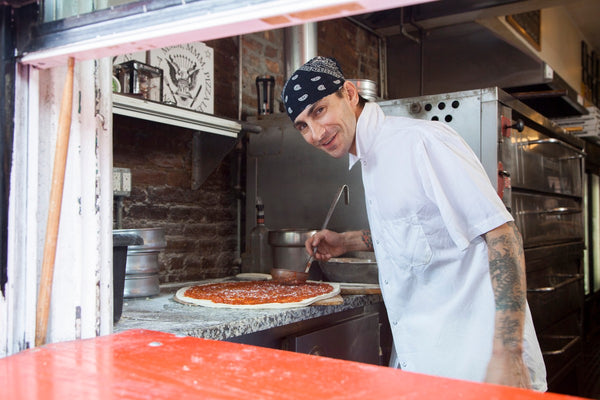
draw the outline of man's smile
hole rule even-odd
[[[327,139],[327,140],[321,143],[322,148],[323,147],[326,147],[330,145],[334,140],[337,136],[337,134],[334,134],[328,138]]]

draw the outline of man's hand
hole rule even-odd
[[[526,287],[524,253],[521,236],[514,222],[509,222],[485,234],[485,239],[488,246],[488,255],[490,267],[490,273],[496,306],[492,356],[487,369],[486,382],[518,387],[530,388],[530,377],[522,356],[523,329],[526,306]]]
[[[332,257],[336,257],[350,251],[368,251],[373,250],[370,231],[366,230],[360,231],[353,231],[341,233],[337,233],[329,230],[323,230],[318,232],[310,238],[305,241],[305,248],[309,254],[313,256],[313,250],[316,246],[318,251],[314,255],[316,260],[327,261]]]

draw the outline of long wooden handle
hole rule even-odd
[[[54,161],[49,207],[46,231],[41,276],[37,301],[36,320],[36,329],[35,346],[44,345],[46,338],[51,295],[58,234],[63,192],[64,180],[71,123],[73,92],[74,60],[71,56],[68,61],[68,68],[64,86],[58,124],[57,140]]]

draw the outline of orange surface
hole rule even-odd
[[[520,389],[431,377],[383,367],[225,342],[186,337],[145,330],[133,330],[93,339],[53,344],[25,351],[0,360],[0,397],[8,399],[240,399],[389,399],[512,399],[567,399],[572,397],[548,393],[539,393]]]

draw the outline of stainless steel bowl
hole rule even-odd
[[[319,262],[320,267],[326,280],[332,282],[361,283],[367,283],[378,284],[378,269],[374,253],[372,252],[351,252],[336,258],[332,258],[327,262]]]
[[[318,230],[302,229],[281,229],[279,230],[273,230],[269,232],[269,243],[271,246],[288,247],[303,247],[306,240],[314,235]]]
[[[269,232],[268,240],[273,252],[273,267],[278,268],[295,271],[303,271],[309,258],[309,256],[304,247],[304,242],[315,234],[318,230],[288,229],[283,229],[279,230],[274,230]]]

